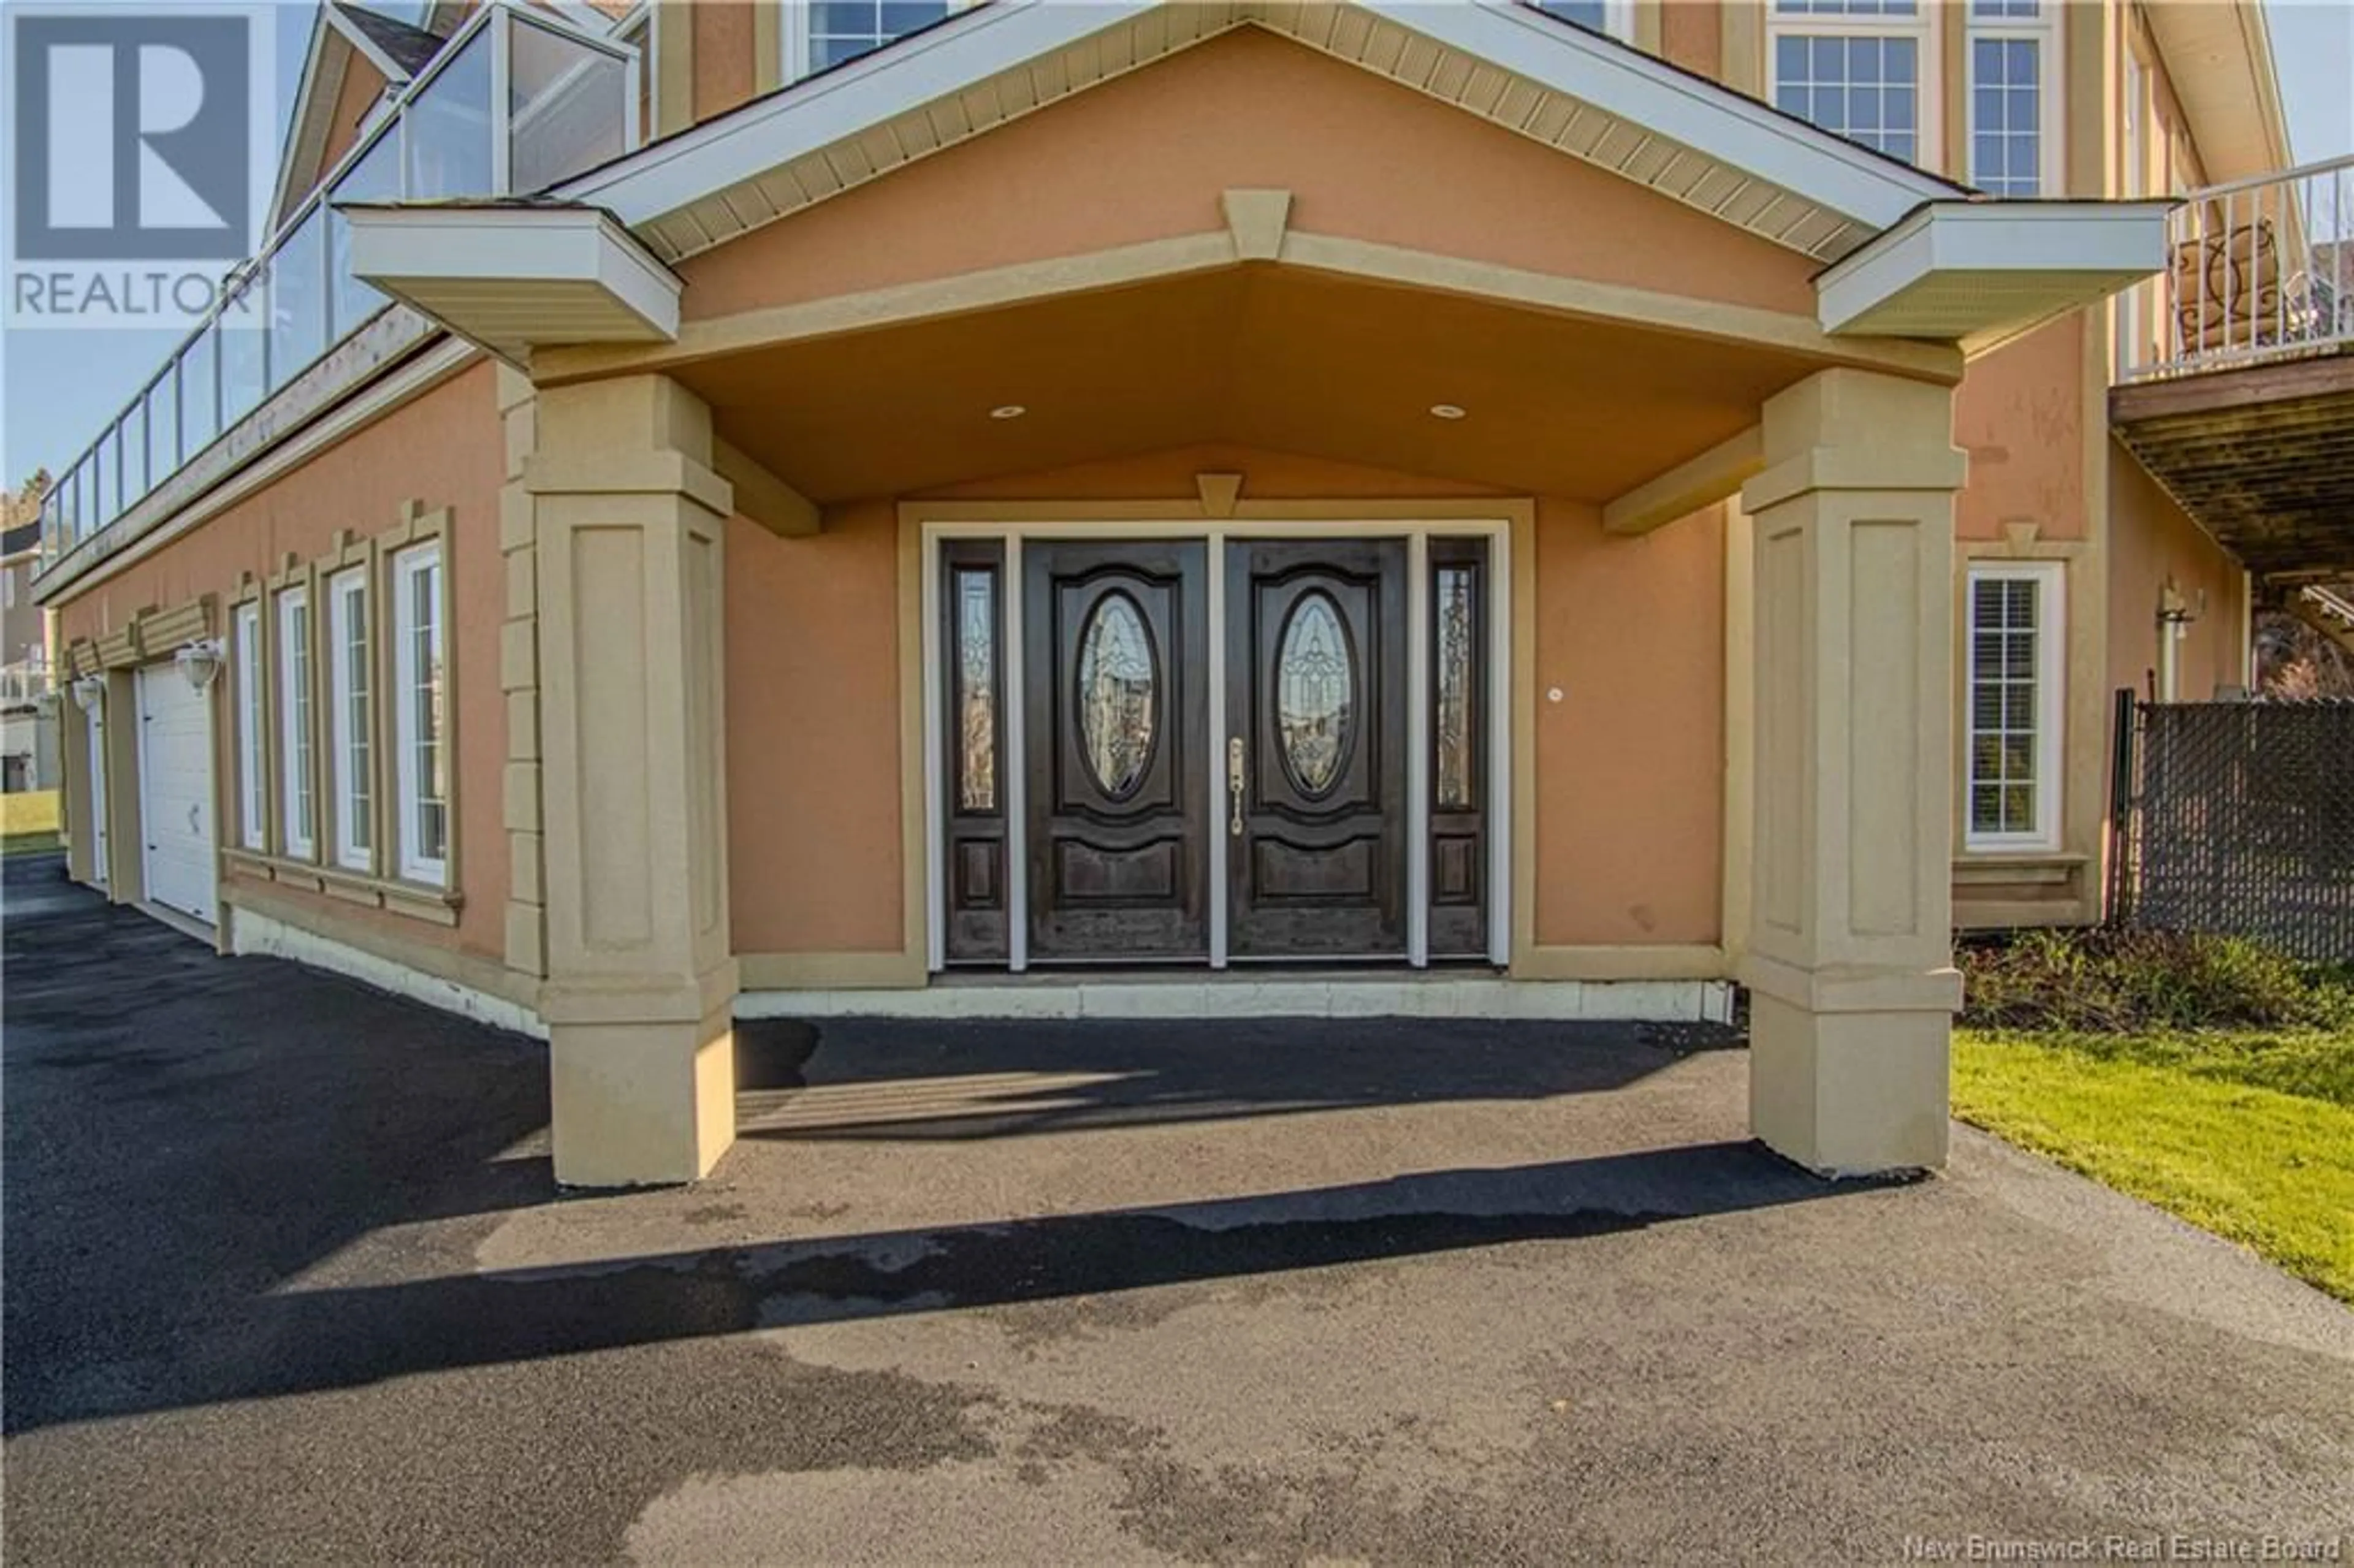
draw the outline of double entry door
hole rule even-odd
[[[1018,955],[1027,964],[1388,960],[1484,955],[1486,946],[1485,588],[1485,540],[1430,540],[1417,562],[1405,537],[1023,540],[1013,564],[1002,540],[950,540],[942,562],[946,684],[945,956],[952,962],[1003,963]]]

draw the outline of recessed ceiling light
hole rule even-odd
[[[1019,418],[1026,413],[1026,407],[1019,404],[1006,404],[991,408],[989,418],[998,420],[1007,420]]]
[[[1466,418],[1467,410],[1459,406],[1447,403],[1432,404],[1428,413],[1437,418],[1447,420],[1459,420]]]

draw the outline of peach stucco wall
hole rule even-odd
[[[695,121],[707,120],[744,102],[754,95],[756,58],[752,4],[746,0],[698,0],[692,8],[694,74],[693,111]]]
[[[729,877],[733,942],[738,952],[896,951],[903,943],[897,521],[894,505],[879,503],[833,509],[817,536],[783,540],[738,517],[728,530],[726,630]]]
[[[322,176],[334,169],[336,164],[356,143],[362,121],[382,93],[387,80],[372,63],[354,51],[338,93],[328,128],[319,167]]]
[[[1668,61],[1714,79],[1722,77],[1723,11],[1717,0],[1677,0],[1660,6],[1660,48]]]
[[[2178,698],[2209,700],[2218,684],[2243,684],[2246,651],[2243,644],[2245,584],[2242,567],[2175,503],[2123,446],[2113,441],[2110,446],[2111,522],[2109,530],[2107,689],[2127,686],[2146,694],[2160,657],[2157,617],[2166,588],[2171,583],[2186,608],[2198,612],[2178,645]]]
[[[1723,740],[1722,522],[1712,511],[1636,541],[1604,536],[1592,506],[1542,500],[1536,532],[1536,937],[1541,945],[1707,943],[1719,937]],[[900,756],[900,681],[918,678],[898,667],[899,547],[895,507],[875,503],[832,510],[820,537],[782,541],[739,521],[729,532],[728,635],[730,879],[735,944],[739,952],[897,950],[904,927],[899,788],[917,777]],[[1477,489],[1266,450],[1201,447],[969,485],[946,493],[967,499],[1108,500],[1192,498],[1198,471],[1242,472],[1246,497],[1320,500],[1479,495]]]
[[[2084,538],[2087,506],[2084,471],[2086,385],[2082,314],[2050,324],[1972,363],[1955,398],[1955,442],[1969,454],[1968,478],[1956,505],[1956,532],[1964,539],[2001,539],[2005,524],[2032,521],[2044,540]]]
[[[1639,538],[1603,535],[1596,509],[1573,503],[1539,503],[1536,658],[1537,940],[1545,945],[1706,943],[1720,939],[1724,740],[1723,542],[1722,509],[1713,507]]]
[[[1214,39],[908,166],[684,263],[684,313],[697,318],[1213,229],[1223,224],[1217,197],[1230,186],[1278,187],[1293,191],[1292,224],[1307,230],[1812,316],[1815,307],[1808,260],[1527,139],[1288,41],[1249,28]]]
[[[455,929],[273,886],[271,896],[306,902],[338,922],[376,925],[411,939],[502,958],[508,856],[501,804],[506,726],[499,683],[499,629],[504,615],[504,575],[498,546],[498,496],[504,461],[491,366],[483,363],[343,441],[190,534],[58,607],[64,639],[100,636],[146,607],[170,609],[207,592],[218,596],[217,631],[227,634],[229,604],[243,573],[263,577],[281,568],[289,556],[306,561],[331,552],[339,530],[366,537],[398,525],[406,501],[451,511],[445,561],[456,621],[447,645],[451,674],[460,841],[456,886],[466,895]],[[216,734],[216,767],[229,765],[233,736],[224,725]],[[235,839],[226,820],[220,829],[225,848]]]

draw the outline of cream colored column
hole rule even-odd
[[[565,1184],[604,1186],[684,1181],[705,1175],[734,1139],[732,1006],[738,982],[729,938],[725,833],[722,618],[725,523],[733,506],[729,487],[712,471],[708,408],[666,376],[644,376],[540,391],[535,447],[524,470],[535,511],[540,757],[546,944],[541,1012],[550,1029],[555,1176]]]
[[[1739,972],[1752,991],[1751,1128],[1772,1148],[1812,1170],[1840,1174],[1938,1166],[1946,1159],[1950,1019],[1961,994],[1950,951],[1952,517],[1967,460],[1952,446],[1949,389],[1860,370],[1824,371],[1767,401],[1764,420],[1766,468],[1742,493],[1755,535],[1755,829],[1749,938]]]

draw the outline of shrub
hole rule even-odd
[[[1965,980],[1964,1022],[1976,1027],[2108,1033],[2154,1029],[2246,1028],[2354,1029],[2354,976],[2345,969],[2307,965],[2245,938],[2170,933],[2092,930],[2027,930],[2006,939],[1965,945],[1956,954]]]

